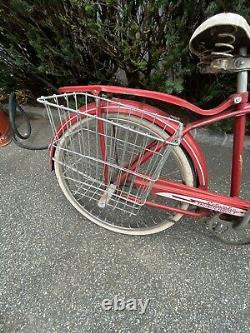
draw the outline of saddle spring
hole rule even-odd
[[[212,51],[211,54],[212,56],[226,58],[231,58],[234,56],[231,54],[234,50],[234,43],[236,38],[235,37],[233,33],[219,33],[216,37],[220,40],[214,44],[215,49],[218,49],[218,51]]]
[[[236,38],[234,34],[235,31],[231,32],[222,32],[217,34],[217,40],[214,46],[213,50],[205,49],[202,53],[200,57],[200,62],[198,63],[198,67],[202,72],[204,67],[204,65],[210,65],[211,61],[216,58],[231,58],[233,57],[234,45]]]

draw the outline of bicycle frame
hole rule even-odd
[[[160,204],[150,201],[146,201],[146,205],[156,208],[183,214],[189,216],[193,216],[198,217],[206,215],[213,211],[241,217],[245,215],[246,211],[250,208],[250,201],[240,199],[240,190],[245,133],[246,117],[250,112],[250,103],[248,103],[248,94],[245,85],[243,89],[238,89],[238,93],[231,95],[225,102],[214,108],[207,110],[202,109],[180,98],[163,93],[145,90],[111,86],[91,85],[93,86],[72,86],[59,88],[59,93],[74,92],[90,92],[95,95],[103,93],[125,95],[130,95],[153,99],[184,108],[199,115],[203,116],[200,120],[194,121],[186,125],[182,134],[182,141],[189,135],[191,130],[203,127],[224,119],[235,118],[233,152],[232,159],[231,191],[229,196],[220,195],[209,191],[203,186],[196,188],[162,179],[157,180],[152,188],[152,193],[203,208],[197,211],[192,211]],[[143,180],[137,177],[134,185],[143,186]],[[242,73],[239,73],[238,85],[242,86]],[[145,161],[153,155],[148,154],[143,161]],[[102,149],[105,156],[105,147],[102,143]]]

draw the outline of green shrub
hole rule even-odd
[[[211,107],[225,98],[235,90],[235,79],[231,76],[200,75],[196,67],[196,60],[189,55],[188,42],[195,28],[208,17],[223,11],[231,11],[241,14],[246,18],[250,17],[250,8],[247,0],[216,1],[194,0],[178,0],[174,1],[162,0],[149,1],[143,0],[127,1],[123,0],[11,0],[0,2],[0,71],[1,75],[0,86],[9,89],[17,86],[32,89],[37,95],[46,87],[56,87],[61,85],[98,83],[107,84],[122,84],[117,76],[117,70],[124,71],[128,86],[151,89],[180,95],[204,107]]]

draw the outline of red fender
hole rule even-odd
[[[180,145],[186,153],[192,163],[197,175],[198,187],[203,189],[207,189],[208,185],[208,174],[206,162],[204,158],[203,154],[199,147],[197,143],[190,133],[187,133],[182,140]],[[54,168],[53,159],[55,151],[55,141],[59,139],[63,134],[67,128],[69,124],[72,125],[78,121],[79,121],[79,114],[72,113],[69,117],[65,119],[64,123],[60,125],[50,143],[49,148],[49,164],[51,172]],[[167,113],[157,108],[147,104],[136,101],[129,100],[125,99],[116,99],[115,102],[121,103],[127,105],[143,110],[148,111],[144,118],[152,122],[153,118],[150,117],[150,113],[154,114],[158,114],[165,117],[167,116]],[[177,124],[169,119],[154,121],[159,127],[164,127],[166,132],[170,134],[174,134]],[[91,103],[84,107],[84,111],[83,116],[84,118],[84,113],[95,113],[96,103]],[[127,110],[119,108],[119,113],[123,112],[127,114]],[[134,112],[129,112],[132,114]],[[113,109],[115,110],[115,106]]]

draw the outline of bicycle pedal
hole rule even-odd
[[[110,184],[104,192],[99,200],[97,204],[99,208],[105,208],[106,206],[109,202],[116,189],[116,186],[114,184]]]

